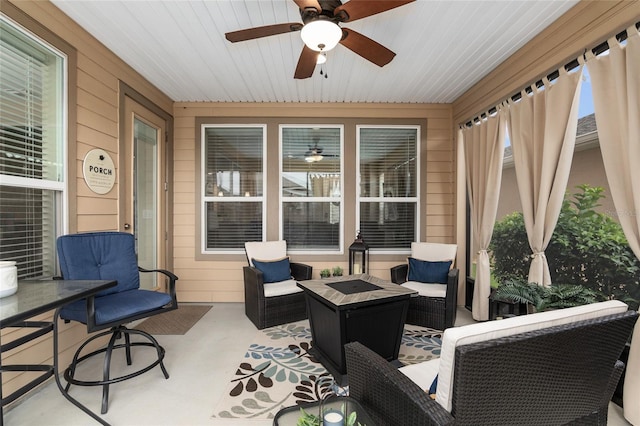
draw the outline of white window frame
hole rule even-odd
[[[294,254],[325,255],[344,254],[344,224],[345,220],[344,205],[345,204],[344,197],[345,188],[344,175],[344,124],[279,124],[278,153],[278,164],[279,170],[278,179],[279,207],[279,238],[283,239],[284,235],[283,212],[284,214],[283,204],[286,202],[334,202],[339,199],[340,207],[339,246],[337,250],[313,250],[287,249],[288,252]],[[284,197],[282,185],[283,179],[283,130],[286,128],[328,128],[340,130],[340,146],[339,150],[340,172],[340,197]]]
[[[57,128],[56,148],[59,152],[59,160],[62,164],[57,177],[58,181],[51,180],[27,178],[25,177],[0,174],[0,185],[11,187],[19,187],[53,191],[55,203],[54,207],[56,214],[54,221],[54,238],[69,232],[69,195],[67,174],[68,168],[68,120],[69,108],[68,89],[69,85],[68,68],[69,59],[68,55],[45,40],[37,36],[4,14],[0,14],[0,20],[6,25],[10,26],[26,38],[31,40],[42,48],[48,50],[61,58],[61,81],[57,89],[57,98],[61,102],[57,111],[58,105],[45,105],[46,108],[54,109],[56,116],[55,120]],[[58,275],[59,269],[58,262],[54,260],[52,267]],[[49,241],[50,246],[55,248],[56,241]]]
[[[421,171],[420,169],[421,159],[420,155],[422,151],[421,146],[421,125],[375,125],[363,124],[356,126],[356,204],[355,208],[356,216],[355,225],[359,228],[360,220],[360,208],[361,202],[382,202],[386,201],[384,197],[363,197],[361,194],[361,175],[360,164],[361,152],[360,148],[361,144],[361,129],[373,129],[377,128],[384,129],[394,128],[411,129],[416,129],[416,176],[415,180],[416,190],[416,197],[394,197],[395,201],[411,203],[415,203],[416,207],[416,219],[414,231],[414,241],[420,241],[420,236],[421,216],[422,216],[420,199],[421,189]],[[369,250],[376,254],[411,254],[410,248],[405,250],[395,249],[381,249],[373,248]],[[366,235],[363,236],[366,242]]]
[[[208,202],[262,202],[262,213],[261,217],[262,225],[262,240],[266,241],[266,217],[267,211],[266,207],[267,175],[268,160],[267,155],[267,124],[245,124],[241,123],[217,124],[208,123],[201,125],[201,156],[200,197],[201,221],[200,225],[201,233],[200,237],[201,247],[201,254],[233,254],[244,253],[244,248],[232,249],[207,249],[206,245],[207,237],[207,213],[206,206]],[[206,163],[206,149],[205,144],[207,128],[239,128],[237,127],[252,128],[261,128],[262,130],[262,196],[241,196],[219,197],[206,195],[207,174]]]

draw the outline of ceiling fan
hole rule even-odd
[[[294,75],[295,79],[303,79],[311,77],[316,65],[320,60],[325,59],[324,53],[330,50],[339,43],[366,59],[381,67],[389,63],[394,58],[395,53],[373,40],[351,29],[340,27],[339,23],[350,22],[383,12],[410,3],[416,0],[375,0],[350,0],[344,4],[339,0],[293,0],[299,8],[303,23],[286,23],[270,25],[229,32],[224,35],[231,42],[238,42],[291,32],[301,31],[301,36],[305,44],[301,53]]]
[[[329,154],[323,154],[323,148],[319,146],[315,141],[314,145],[310,146],[308,151],[304,154],[304,160],[309,163],[320,161],[326,157],[338,157],[337,155]]]

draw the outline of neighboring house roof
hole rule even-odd
[[[576,136],[578,137],[585,134],[590,133],[597,131],[595,116],[595,112],[591,114],[578,119],[577,130]]]
[[[591,148],[594,146],[599,146],[597,135],[597,127],[594,113],[591,114],[578,119],[576,137],[576,150],[581,150]],[[504,152],[504,163],[513,163],[512,154],[512,146],[506,146]]]

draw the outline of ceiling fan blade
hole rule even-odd
[[[317,0],[294,0],[295,4],[296,3],[300,10],[304,10],[308,8],[315,8],[319,14],[322,10],[321,6]]]
[[[297,79],[305,79],[311,77],[315,68],[317,62],[317,58],[318,52],[312,50],[305,45],[302,51],[295,71],[294,78]]]
[[[392,0],[388,1],[384,0],[373,1],[367,0],[352,0],[334,9],[334,16],[338,16],[342,14],[342,22],[350,22],[389,10],[416,1],[414,0]],[[347,16],[343,16],[345,12]]]
[[[351,29],[342,28],[345,35],[340,43],[362,57],[381,67],[387,64],[395,57],[395,53],[377,42]]]
[[[286,33],[302,30],[303,24],[299,23],[284,23],[282,24],[277,24],[264,26],[229,32],[225,34],[226,39],[231,42],[237,42]]]

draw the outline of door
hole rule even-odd
[[[138,265],[147,269],[164,269],[166,264],[167,231],[166,226],[166,169],[165,165],[166,151],[166,121],[128,97],[125,100],[125,149],[123,161],[124,169],[122,173],[125,190],[125,200],[124,217],[120,229],[135,236]],[[140,275],[141,288],[151,290],[163,288],[164,282],[159,282],[156,274],[149,274]]]

